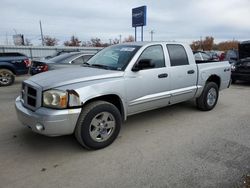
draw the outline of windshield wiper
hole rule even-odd
[[[86,62],[82,63],[82,66],[90,66],[90,64]]]
[[[106,65],[98,64],[92,64],[89,66],[100,68],[109,69],[107,70],[113,69],[115,69]]]

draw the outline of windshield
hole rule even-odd
[[[129,62],[138,50],[140,47],[141,46],[129,45],[114,45],[116,46],[111,46],[104,49],[91,58],[87,63],[89,66],[93,66],[115,70],[125,70]]]
[[[47,63],[66,63],[66,64],[70,62],[70,61],[76,57],[77,57],[81,54],[77,53],[73,53],[75,54],[69,53],[64,53],[66,54],[62,54],[48,60],[50,61]]]

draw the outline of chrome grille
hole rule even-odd
[[[27,83],[27,81],[22,83],[22,90],[21,95],[22,101],[24,106],[34,111],[35,110],[41,106],[41,90],[39,86],[32,83]]]

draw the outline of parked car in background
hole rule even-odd
[[[63,50],[59,50],[55,53],[51,55],[44,57],[44,59],[50,59],[54,57],[58,56],[62,54],[74,52],[81,52],[77,49],[78,50],[72,49],[65,49]]]
[[[211,61],[214,59],[212,57],[205,52],[203,51],[194,51],[193,53],[196,61]]]
[[[30,74],[33,75],[51,70],[59,69],[63,68],[67,68],[70,66],[78,65],[78,66],[83,64],[83,63],[88,61],[94,54],[85,54],[81,52],[71,52],[69,53],[65,53],[50,59],[46,61],[38,61],[34,60],[32,63],[30,70]]]
[[[245,41],[240,43],[239,42],[238,51],[238,58],[233,56],[230,59],[236,62],[232,63],[231,69],[232,73],[232,83],[235,83],[237,80],[250,81],[250,41]]]
[[[230,49],[232,50],[228,50],[226,53],[225,58],[226,61],[230,61],[228,62],[233,65],[236,64],[239,58],[239,55],[238,50],[234,49]]]
[[[0,53],[0,86],[7,86],[13,84],[15,79],[15,76],[19,75],[23,75],[28,73],[31,62],[27,56],[23,54],[19,53]]]
[[[211,59],[209,60],[214,60],[218,61],[221,59],[219,58],[220,56],[218,51],[205,51],[207,55],[209,55]]]

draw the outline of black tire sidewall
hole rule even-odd
[[[100,149],[105,147],[109,145],[115,140],[119,133],[121,125],[121,117],[120,113],[116,107],[110,104],[103,104],[96,106],[87,113],[85,117],[81,123],[81,138],[85,146],[86,145],[88,148],[93,149]],[[97,142],[92,139],[89,133],[89,127],[92,120],[97,114],[101,113],[102,112],[108,112],[112,114],[114,116],[116,124],[115,129],[111,137],[107,140],[103,142]]]

